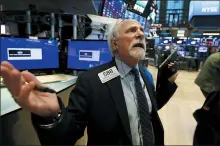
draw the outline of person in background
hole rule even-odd
[[[217,48],[213,46],[214,47],[209,47],[208,50],[208,57],[214,53],[218,52],[217,51]]]
[[[166,48],[168,49],[165,49],[163,57],[163,61],[162,62],[167,59],[167,57],[175,51],[175,48],[173,43],[171,43],[170,42],[169,47]]]
[[[219,145],[220,143],[220,128],[219,130],[220,114],[220,52],[212,54],[208,57],[196,79],[195,82],[200,88],[203,94],[206,99],[204,104],[202,108],[197,110],[194,114],[194,116],[198,124],[196,128],[194,136],[193,145]]]
[[[42,145],[74,145],[78,139],[83,136],[85,128],[87,127],[88,141],[87,145],[142,145],[146,146],[155,145],[164,145],[164,130],[157,111],[163,107],[169,100],[177,89],[177,85],[175,84],[176,74],[169,78],[164,79],[156,93],[152,84],[151,86],[149,79],[145,77],[143,69],[137,64],[145,55],[146,47],[144,37],[144,30],[138,22],[134,20],[120,20],[113,28],[108,40],[111,51],[114,57],[111,62],[94,68],[81,74],[78,78],[75,87],[70,94],[68,106],[65,108],[63,102],[56,94],[47,92],[40,92],[36,90],[35,86],[45,86],[37,80],[35,76],[28,72],[20,72],[7,62],[1,62],[1,72],[6,86],[12,95],[13,98],[21,107],[26,109],[32,113],[32,121]]]
[[[209,56],[205,62],[203,66],[196,79],[195,80],[195,84],[197,84],[200,88],[204,96],[207,97],[208,94],[212,92],[220,90],[220,51]]]

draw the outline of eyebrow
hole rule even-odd
[[[130,26],[126,28],[126,31],[131,30],[129,29],[137,28],[137,26]],[[145,32],[143,31],[145,30],[141,27],[139,27],[141,31]]]
[[[118,23],[117,25],[123,23],[121,22],[125,21],[125,19],[123,19],[119,22]]]

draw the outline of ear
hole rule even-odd
[[[113,50],[116,51],[118,47],[117,44],[117,42],[115,38],[112,38],[111,41],[111,45]]]

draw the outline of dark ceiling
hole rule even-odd
[[[27,9],[29,4],[35,4],[37,9],[40,11],[49,12],[58,12],[61,8],[65,13],[76,14],[82,14],[80,15],[87,14],[96,14],[96,11],[92,2],[92,0],[0,0],[0,5],[2,5],[4,11],[17,10],[23,10]]]

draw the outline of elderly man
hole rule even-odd
[[[125,20],[116,24],[112,32],[109,36],[109,45],[114,56],[111,62],[92,69],[79,76],[77,81],[76,86],[70,94],[68,106],[65,108],[59,97],[55,94],[36,91],[34,86],[43,86],[30,72],[19,72],[10,64],[4,61],[1,65],[1,73],[8,88],[16,102],[22,107],[28,109],[32,114],[32,118],[33,124],[38,134],[41,144],[46,145],[73,145],[79,138],[83,136],[85,128],[87,127],[88,139],[88,145],[164,145],[164,133],[162,125],[157,112],[169,99],[173,94],[177,87],[174,81],[177,75],[175,75],[163,82],[157,92],[149,81],[144,75],[142,68],[137,65],[140,59],[145,56],[145,42],[143,29],[139,23],[133,20]]]

